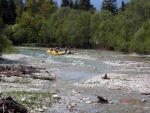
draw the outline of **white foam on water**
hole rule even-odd
[[[88,55],[87,55],[75,54],[77,55],[71,54],[73,55],[65,55],[65,57],[70,58],[81,59],[94,60],[96,60]]]
[[[58,64],[58,62],[51,59],[51,57],[47,57],[49,58],[46,58],[45,62],[48,63],[53,63]]]
[[[18,60],[22,58],[30,58],[31,56],[20,54],[9,54],[11,55],[7,54],[2,55],[2,58],[12,60]]]

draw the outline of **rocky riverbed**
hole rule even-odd
[[[17,54],[12,54],[10,55],[2,55],[1,66],[6,69],[9,67],[18,67],[14,69],[16,70],[23,66],[25,71],[20,70],[20,76],[6,76],[3,68],[0,75],[1,76],[0,89],[1,97],[5,97],[9,95],[18,102],[26,106],[30,113],[38,113],[42,112],[49,113],[97,113],[101,112],[104,113],[127,113],[125,112],[134,113],[149,113],[150,109],[150,81],[149,69],[150,67],[149,62],[129,61],[108,61],[102,57],[100,59],[99,57],[95,58],[97,62],[101,62],[107,65],[113,69],[113,71],[107,73],[108,79],[102,79],[106,73],[101,72],[97,67],[92,68],[86,67],[82,68],[78,68],[75,66],[68,66],[68,64],[60,64],[56,61],[50,59],[44,58],[34,57],[29,55]],[[73,71],[77,74],[77,72],[83,72],[80,74],[86,74],[84,71],[98,73],[94,76],[81,80],[75,79],[64,80],[62,75],[66,72],[67,77],[72,76],[69,70]],[[55,80],[50,80],[40,79],[43,77],[55,77]],[[38,69],[38,72],[30,73],[30,68]],[[104,103],[99,100],[99,96],[108,101],[107,103]],[[39,79],[36,79],[33,77],[31,77],[32,75],[36,75]],[[23,76],[31,76],[27,78]],[[67,75],[69,71],[70,75]],[[75,57],[80,57],[79,55]]]

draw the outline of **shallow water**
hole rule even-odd
[[[84,80],[100,74],[117,72],[120,73],[135,75],[143,73],[148,74],[150,73],[150,60],[146,59],[149,57],[141,57],[140,55],[136,55],[136,57],[134,54],[128,55],[130,54],[125,54],[118,52],[107,51],[95,50],[72,50],[76,53],[75,54],[65,55],[54,55],[47,53],[46,52],[47,48],[27,48],[21,47],[20,49],[19,47],[20,53],[21,54],[22,54],[38,58],[43,60],[47,66],[53,67],[57,68],[55,72],[53,73],[60,77],[64,80]],[[34,63],[39,63],[39,60],[35,60]],[[132,71],[127,71],[125,70],[129,69]]]

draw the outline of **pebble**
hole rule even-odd
[[[30,113],[40,113],[34,110],[31,110]]]
[[[108,102],[111,104],[113,104],[113,101]]]
[[[37,108],[33,110],[37,111],[44,112],[44,110],[40,108]]]
[[[92,102],[89,100],[84,103],[88,104],[91,104]]]
[[[77,104],[73,102],[74,103],[72,103],[66,107],[70,108],[73,107],[76,105],[77,105]]]
[[[72,93],[76,94],[79,93],[74,90],[72,90]]]
[[[142,102],[146,102],[146,99],[142,99]]]
[[[90,100],[92,98],[86,97],[84,97],[83,100]]]
[[[27,99],[24,98],[22,98],[21,101],[23,102]]]
[[[61,99],[61,97],[56,94],[55,94],[53,95],[52,96],[52,97],[57,99]]]
[[[47,110],[48,108],[45,106],[43,106],[43,109]]]

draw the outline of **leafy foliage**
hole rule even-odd
[[[5,48],[11,45],[10,39],[14,45],[29,45],[33,44],[37,46],[54,46],[58,45],[64,46],[67,44],[81,48],[98,48],[114,50],[130,52],[136,52],[146,54],[150,54],[150,0],[132,0],[126,5],[122,0],[122,6],[119,10],[116,5],[116,0],[104,0],[102,6],[102,10],[97,12],[91,4],[90,5],[90,0],[63,0],[63,5],[67,1],[68,5],[58,8],[56,4],[53,0],[26,0],[25,4],[22,3],[22,0],[15,0],[15,2],[12,0],[0,0],[0,39],[4,43],[0,42],[0,53],[4,51]],[[4,19],[7,17],[6,12],[8,13],[11,18]],[[13,10],[11,12],[9,7],[7,6],[11,6]]]

